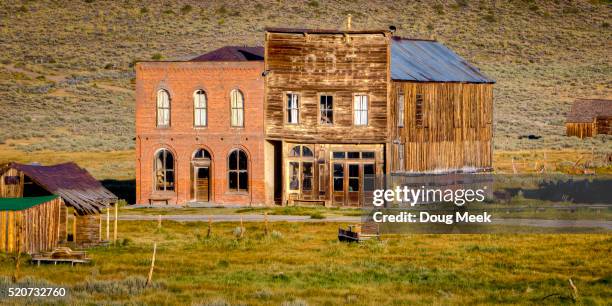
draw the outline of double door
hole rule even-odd
[[[374,192],[376,175],[374,163],[363,163],[332,161],[332,196],[333,204],[339,206],[362,206],[365,204],[371,204],[372,198],[372,192]]]

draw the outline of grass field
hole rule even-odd
[[[212,238],[206,238],[207,224],[166,222],[157,230],[157,222],[120,222],[120,245],[115,247],[100,247],[89,250],[95,263],[76,267],[45,265],[38,267],[26,264],[21,267],[20,286],[47,285],[68,287],[69,299],[55,302],[109,304],[116,303],[147,304],[250,305],[335,305],[339,304],[360,305],[449,304],[548,304],[573,303],[569,281],[570,277],[577,288],[577,303],[585,305],[606,305],[612,298],[612,269],[609,260],[612,243],[610,235],[594,234],[570,235],[533,234],[529,235],[431,235],[383,236],[383,240],[357,244],[339,243],[336,238],[337,224],[302,224],[272,223],[270,236],[263,236],[263,223],[247,223],[244,237],[238,240],[233,233],[238,225],[229,223],[214,224]],[[10,287],[14,263],[11,257],[0,254],[0,291]],[[153,243],[158,245],[152,288],[143,289],[150,265]],[[7,302],[24,303],[26,300],[3,300]]]

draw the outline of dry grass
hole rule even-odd
[[[609,235],[594,234],[574,235],[414,235],[398,237],[384,237],[383,241],[360,244],[339,243],[336,238],[337,224],[302,224],[272,223],[272,236],[263,237],[263,224],[247,223],[245,237],[239,240],[232,234],[238,224],[226,223],[213,225],[213,238],[206,238],[206,223],[188,223],[164,222],[161,231],[154,222],[120,222],[121,246],[91,249],[94,265],[74,267],[46,265],[39,267],[24,265],[21,270],[24,284],[49,284],[68,287],[70,298],[66,302],[106,304],[110,303],[183,304],[227,305],[234,304],[265,305],[287,303],[291,305],[327,305],[348,304],[352,305],[449,304],[554,304],[569,302],[568,278],[572,279],[578,289],[579,303],[587,305],[606,304],[612,293],[609,284],[612,273],[608,257],[612,243]],[[144,279],[148,273],[153,242],[159,243],[152,288],[143,289]],[[0,254],[0,275],[12,276],[13,260]],[[0,288],[10,287],[7,279],[0,280]]]
[[[446,44],[498,81],[495,88],[495,147],[502,150],[560,148],[582,149],[595,145],[610,152],[612,145],[609,136],[591,140],[563,137],[563,121],[572,100],[577,97],[594,97],[611,98],[611,73],[609,52],[611,8],[607,1],[452,1],[448,2],[430,1],[287,1],[263,0],[246,2],[206,3],[179,0],[165,1],[46,1],[4,1],[0,3],[0,101],[0,143],[10,140],[32,140],[15,146],[22,151],[100,151],[127,150],[133,148],[134,123],[133,64],[135,60],[166,59],[186,59],[228,44],[262,44],[264,26],[340,28],[347,14],[353,14],[353,28],[386,28],[392,24],[398,27],[398,35],[413,37],[434,37]],[[543,136],[541,140],[517,140],[518,135],[535,134]]]

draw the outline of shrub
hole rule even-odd
[[[191,5],[187,4],[188,5],[184,5],[180,10],[182,14],[186,14],[190,13],[193,9],[193,7]]]
[[[315,0],[312,0],[308,1],[307,5],[311,7],[315,8],[319,7],[319,2]]]
[[[433,7],[434,11],[439,15],[443,15],[444,13],[444,8],[442,4],[435,4]]]
[[[310,218],[313,219],[325,219],[325,217],[322,213],[318,212],[314,212],[310,214]]]
[[[164,57],[159,53],[156,53],[152,55],[151,58],[153,60],[160,60]]]

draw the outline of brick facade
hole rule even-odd
[[[264,205],[264,161],[263,110],[264,88],[262,73],[264,69],[264,61],[206,62],[195,62],[141,62],[136,65],[136,138],[137,168],[136,175],[137,195],[136,200],[137,204],[148,204],[150,199],[162,199],[170,204],[183,204],[194,200],[192,158],[197,149],[205,148],[211,156],[209,187],[209,202],[219,204]],[[154,159],[155,153],[162,148],[168,149],[174,156],[175,174],[174,191],[159,192],[155,190]],[[228,153],[237,148],[245,151],[248,157],[248,192],[229,191],[228,182]],[[244,128],[230,127],[230,92],[234,89],[238,89],[244,94]],[[156,122],[156,95],[161,88],[170,93],[170,126],[166,128],[158,128]],[[194,100],[193,95],[196,90],[204,90],[207,98],[207,127],[194,127]]]

